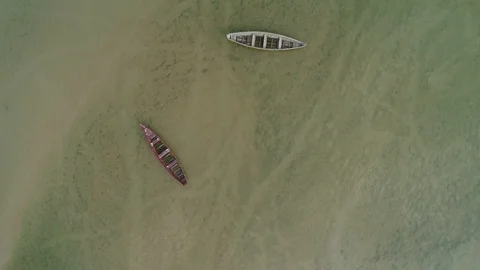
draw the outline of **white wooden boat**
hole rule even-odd
[[[297,49],[305,47],[307,44],[304,42],[297,40],[293,38],[273,33],[258,31],[247,31],[241,32],[230,33],[226,35],[227,39],[235,43],[248,47],[262,50],[275,51],[281,51]]]

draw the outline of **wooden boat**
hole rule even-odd
[[[247,31],[245,32],[240,32],[230,33],[226,35],[227,39],[235,43],[248,47],[262,50],[275,51],[281,51],[297,49],[305,47],[306,43],[289,37],[278,34],[266,32],[256,31]]]
[[[184,171],[177,158],[171,150],[158,135],[144,124],[140,124],[142,130],[154,154],[164,167],[170,174],[173,177],[183,185],[187,185],[187,179],[185,175]]]

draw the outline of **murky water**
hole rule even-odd
[[[342,1],[338,2],[172,1],[91,1],[69,2],[53,0],[40,2],[10,0],[0,5],[2,37],[0,47],[0,120],[2,125],[0,151],[0,265],[6,269],[430,269],[476,269],[479,262],[480,211],[480,109],[480,35],[480,5],[473,1]],[[248,49],[225,40],[225,33],[246,30],[274,31],[309,43],[307,47],[298,51],[269,53]],[[169,177],[150,152],[137,123],[146,122],[170,144],[185,167],[190,182],[185,188]]]

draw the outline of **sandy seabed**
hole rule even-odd
[[[172,1],[110,1],[8,0],[0,5],[0,206],[0,268],[5,270],[40,269],[211,269],[478,269],[480,248],[480,108],[480,16],[480,4],[475,1],[336,1]],[[243,30],[262,30],[284,34],[309,43],[307,47],[298,51],[269,53],[248,49],[226,41],[225,33]],[[166,140],[179,157],[191,181],[185,188],[169,177],[150,152],[137,123],[146,122]]]

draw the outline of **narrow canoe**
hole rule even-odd
[[[307,44],[303,42],[290,37],[274,33],[265,32],[259,31],[247,31],[243,32],[236,32],[227,34],[226,37],[228,40],[246,47],[253,48],[261,50],[274,51],[283,51],[297,49],[305,47]]]
[[[177,158],[173,152],[155,132],[145,125],[141,123],[140,126],[144,134],[146,139],[150,146],[153,152],[157,158],[168,172],[173,177],[183,185],[187,185],[187,179],[183,169]]]

